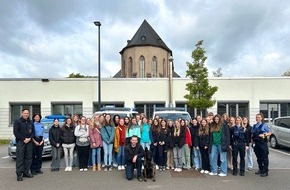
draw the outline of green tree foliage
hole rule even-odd
[[[287,72],[286,70],[282,76],[286,76],[289,77],[290,75],[290,69],[287,70]]]
[[[186,63],[188,67],[188,69],[186,72],[186,77],[188,77],[193,81],[191,82],[186,84],[186,89],[189,93],[184,96],[187,100],[188,105],[191,107],[196,108],[200,110],[206,109],[211,107],[215,104],[215,100],[211,98],[218,89],[218,87],[214,86],[213,87],[209,85],[208,76],[208,70],[205,66],[204,64],[207,58],[205,55],[206,52],[202,46],[203,41],[202,40],[195,44],[196,48],[192,53],[193,62],[192,63],[188,62]]]
[[[96,78],[96,76],[86,76],[79,73],[73,73],[69,74],[70,75],[66,78]]]
[[[222,77],[223,75],[223,74],[221,70],[223,69],[219,68],[217,70],[212,72],[214,77]]]

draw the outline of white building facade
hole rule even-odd
[[[44,116],[54,114],[59,114],[70,115],[77,114],[91,117],[98,107],[98,83],[97,79],[88,78],[82,79],[66,79],[0,79],[0,85],[1,89],[0,98],[0,139],[9,139],[13,137],[13,124],[14,120],[20,117],[22,108],[30,108],[31,115],[37,112]],[[210,85],[218,87],[218,91],[213,96],[217,103],[206,111],[220,114],[227,113],[232,116],[248,116],[252,125],[255,121],[255,115],[261,111],[267,120],[276,117],[290,115],[290,77],[264,78],[226,78],[209,78]],[[156,107],[165,107],[169,105],[170,91],[168,78],[104,78],[101,82],[101,106],[131,107],[136,108],[137,111],[146,113],[148,117],[151,117],[153,112]],[[174,78],[172,99],[173,106],[180,107],[184,107],[194,118],[198,112],[194,109],[187,107],[184,95],[188,93],[185,89],[187,83],[192,82],[188,78]]]

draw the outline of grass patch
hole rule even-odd
[[[10,140],[6,139],[0,139],[0,145],[8,145],[9,144]]]

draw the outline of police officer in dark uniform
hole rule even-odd
[[[19,119],[15,120],[13,128],[13,132],[16,138],[16,167],[17,181],[22,181],[23,179],[22,177],[32,178],[33,176],[29,171],[31,167],[32,162],[33,148],[33,144],[32,139],[34,136],[34,126],[33,122],[29,118],[29,110],[25,108],[22,111],[22,115]]]
[[[261,176],[261,177],[265,177],[269,175],[268,174],[269,168],[268,169],[269,163],[269,159],[268,157],[269,153],[267,136],[270,136],[271,134],[267,124],[263,123],[263,120],[264,118],[262,113],[260,113],[256,115],[256,119],[257,123],[255,124],[254,125],[252,129],[252,136],[254,152],[255,152],[259,169],[255,174],[257,174]]]
[[[230,149],[232,149],[233,163],[233,175],[237,175],[237,163],[238,155],[239,153],[240,161],[240,175],[243,176],[244,176],[245,170],[245,152],[249,147],[249,138],[248,140],[249,135],[248,135],[245,127],[243,126],[242,125],[242,119],[241,117],[237,117],[235,120],[236,125],[230,128],[231,140],[230,139],[231,144]]]

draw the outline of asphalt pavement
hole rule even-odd
[[[116,169],[111,172],[93,172],[90,170],[87,172],[81,172],[75,169],[71,172],[64,172],[64,169],[58,172],[50,172],[49,167],[51,160],[46,158],[43,163],[43,168],[44,174],[38,175],[30,179],[26,178],[21,182],[16,182],[15,167],[15,161],[7,156],[7,146],[0,146],[0,190],[21,190],[19,189],[33,190],[46,189],[44,190],[56,189],[69,190],[80,189],[84,190],[89,189],[95,189],[110,190],[115,189],[119,190],[128,189],[164,189],[168,190],[175,189],[181,190],[198,189],[220,189],[224,190],[231,189],[239,190],[245,189],[249,190],[254,189],[273,190],[271,189],[284,190],[288,190],[290,186],[290,149],[284,149],[274,150],[270,149],[270,168],[269,177],[263,178],[254,174],[256,167],[251,171],[246,171],[245,176],[233,176],[230,171],[226,177],[212,176],[194,173],[194,170],[186,171],[187,175],[181,174],[177,174],[172,171],[161,172],[157,171],[156,176],[156,182],[149,181],[145,182],[140,182],[135,178],[131,181],[126,181],[124,171],[117,171]]]

